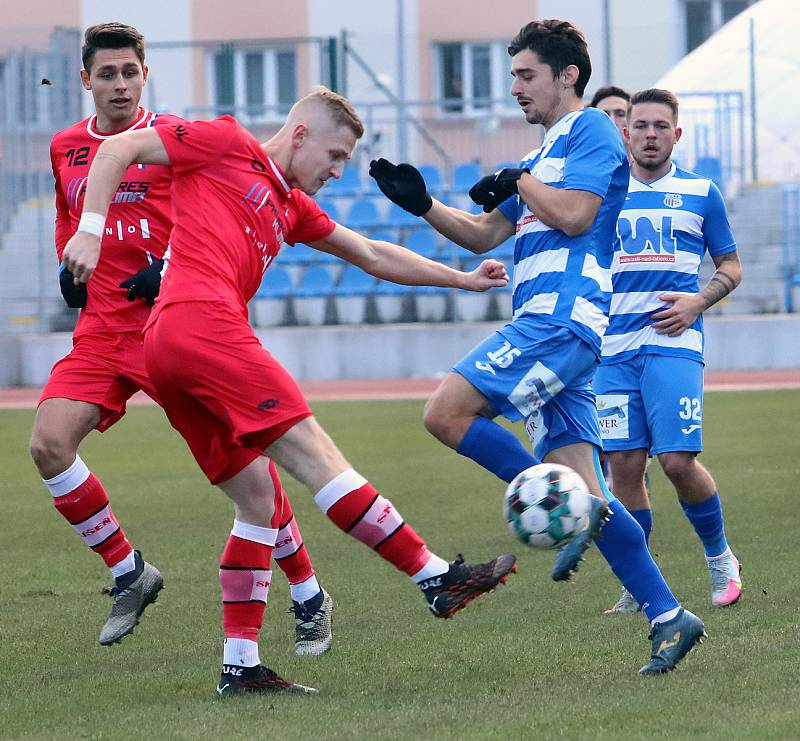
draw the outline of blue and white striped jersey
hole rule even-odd
[[[572,237],[539,221],[519,196],[512,197],[499,206],[500,210],[516,227],[513,282],[513,321],[528,315],[544,316],[551,323],[569,328],[600,354],[601,339],[606,328],[612,288],[610,268],[612,259],[616,219],[624,201],[629,175],[628,161],[620,135],[608,115],[595,108],[567,113],[548,131],[540,148],[525,156],[519,166],[529,168],[534,176],[551,187],[592,192],[603,199],[592,226],[583,234]]]
[[[617,222],[617,238],[612,266],[613,295],[611,303],[609,326],[603,339],[602,363],[620,362],[641,353],[680,356],[702,361],[704,344],[702,315],[678,337],[656,334],[651,314],[669,305],[657,298],[663,292],[694,294],[699,290],[699,268],[706,250],[714,257],[737,250],[721,192],[712,181],[673,164],[669,172],[653,183],[646,184],[631,176],[628,194]]]

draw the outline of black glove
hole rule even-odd
[[[87,288],[85,282],[75,286],[74,279],[74,275],[66,267],[62,267],[59,277],[60,289],[62,295],[68,307],[73,308],[85,308],[87,300]]]
[[[163,259],[155,259],[152,263],[138,271],[137,273],[119,284],[119,288],[127,288],[127,301],[133,301],[139,298],[143,298],[148,306],[153,306],[155,299],[159,294],[161,279],[161,272],[164,263]]]
[[[517,183],[522,174],[531,171],[526,168],[505,168],[482,178],[469,190],[469,197],[477,204],[483,206],[484,213],[489,213],[505,200],[514,195],[518,195]]]
[[[416,216],[422,216],[432,208],[432,199],[427,190],[425,180],[419,171],[413,166],[407,163],[396,165],[383,158],[371,161],[369,173],[375,180],[378,186],[385,196],[405,210]]]

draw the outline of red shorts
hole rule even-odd
[[[127,399],[141,389],[158,403],[159,397],[145,369],[141,332],[137,330],[117,333],[91,334],[81,335],[74,340],[72,351],[53,366],[49,379],[42,392],[38,404],[50,398],[64,398],[96,404],[101,410],[101,419],[96,428],[102,433],[125,415]]]
[[[186,440],[198,464],[211,482],[216,483],[229,479],[298,422],[312,414],[297,384],[285,369],[262,346],[243,314],[226,302],[200,301],[169,304],[158,308],[158,315],[145,331],[144,353],[147,370],[157,390],[171,424]]]

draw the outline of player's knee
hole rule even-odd
[[[659,461],[664,473],[671,482],[679,482],[686,478],[690,475],[695,462],[694,456],[686,453],[678,452],[676,453],[664,453],[659,456]]]
[[[440,441],[449,444],[452,436],[452,417],[448,412],[446,406],[438,401],[436,397],[432,397],[426,404],[423,413],[423,424],[426,430]]]
[[[75,458],[76,451],[69,445],[55,436],[37,428],[32,434],[29,447],[30,453],[35,465],[44,478],[50,478],[62,472],[71,465]]]
[[[645,466],[641,465],[636,461],[627,458],[619,459],[611,459],[610,465],[610,469],[615,482],[622,483],[629,487],[643,485],[645,473]]]

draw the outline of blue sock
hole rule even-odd
[[[690,521],[703,544],[706,557],[713,557],[721,555],[728,547],[724,529],[724,521],[720,498],[717,491],[712,497],[700,503],[692,504],[681,501],[681,505],[686,516]]]
[[[644,532],[645,540],[649,548],[649,539],[652,529],[653,518],[651,509],[646,509],[628,510],[631,515],[637,522]]]
[[[615,499],[608,503],[613,514],[610,520],[603,528],[596,542],[599,549],[611,567],[613,572],[624,586],[642,606],[648,620],[652,621],[656,616],[680,606],[665,581],[647,548],[642,528],[638,524],[619,501]]]
[[[468,429],[457,450],[459,454],[471,459],[503,480],[509,483],[522,471],[540,463],[522,444],[514,434],[492,421],[483,417],[477,417]]]

